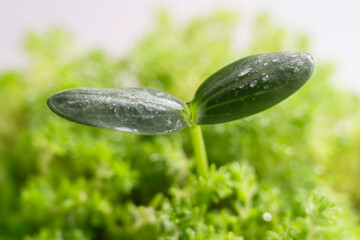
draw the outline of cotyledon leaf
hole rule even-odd
[[[148,88],[129,88],[107,89],[78,88],[61,91],[55,94],[50,97],[47,102],[51,110],[62,117],[78,123],[103,128],[112,129],[140,134],[160,134],[169,133],[181,130],[188,125],[187,121],[186,104],[171,94],[159,90]]]
[[[280,102],[292,94],[302,86],[313,74],[315,67],[315,62],[311,55],[301,52],[274,52],[272,53],[260,54],[247,57],[234,62],[215,73],[211,76],[200,86],[195,94],[194,99],[189,104],[192,113],[191,120],[194,124],[202,125],[226,122],[242,118],[262,111]]]

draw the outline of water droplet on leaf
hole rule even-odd
[[[257,84],[258,83],[257,80],[255,80],[251,82],[250,85],[251,88],[255,87]]]
[[[248,73],[253,69],[251,68],[246,68],[242,70],[238,75],[239,77],[243,76]]]
[[[267,82],[269,79],[269,75],[265,74],[262,78],[263,82]]]

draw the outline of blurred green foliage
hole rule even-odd
[[[195,20],[184,26],[178,25],[163,11],[159,16],[157,26],[122,59],[99,50],[78,52],[72,35],[58,27],[43,33],[28,33],[24,44],[30,60],[27,69],[3,72],[0,76],[0,202],[0,239],[184,239],[358,239],[360,231],[356,206],[360,203],[360,194],[358,190],[360,155],[360,100],[357,95],[331,87],[329,80],[333,72],[333,66],[319,60],[315,75],[304,88],[286,101],[260,114],[234,122],[203,127],[211,168],[208,176],[199,178],[194,174],[193,155],[187,131],[163,136],[141,136],[78,125],[55,116],[46,106],[46,98],[60,90],[76,87],[119,87],[140,86],[158,88],[169,92],[184,100],[189,100],[200,83],[213,72],[230,62],[250,54],[284,50],[309,51],[309,42],[306,37],[289,31],[273,22],[267,15],[260,15],[254,21],[251,41],[246,52],[237,51],[233,46],[235,27],[243,22],[234,13],[218,12]]]

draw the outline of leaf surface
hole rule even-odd
[[[76,88],[59,92],[51,96],[48,100],[48,105],[53,112],[67,119],[78,123],[102,128],[113,129],[125,132],[130,132],[140,134],[163,134],[178,131],[187,126],[187,115],[185,114],[186,104],[171,94],[159,90],[148,88],[129,88],[107,89]]]
[[[196,124],[203,125],[221,123],[243,118],[257,113],[266,109],[280,102],[291,95],[303,85],[310,78],[314,71],[315,67],[315,62],[311,55],[301,52],[274,52],[272,53],[260,54],[247,57],[234,62],[215,73],[211,76],[200,86],[193,99],[189,104],[192,111],[192,121]]]

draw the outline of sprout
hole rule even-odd
[[[313,74],[315,67],[314,59],[308,54],[300,52],[276,52],[250,56],[231,63],[218,71],[211,76],[198,88],[192,101],[187,104],[176,97],[166,92],[149,88],[90,89],[85,88],[69,89],[55,94],[48,99],[48,107],[57,114],[69,120],[82,124],[132,133],[153,135],[171,133],[190,127],[191,136],[194,147],[196,167],[199,175],[206,176],[208,171],[207,157],[202,135],[200,125],[223,123],[243,118],[260,112],[280,102],[298,90]]]
[[[275,53],[260,54],[247,57],[231,63],[212,75],[198,88],[192,101],[188,103],[183,102],[169,93],[154,89],[148,88],[91,89],[83,88],[65,90],[55,94],[48,99],[48,105],[52,111],[64,118],[79,123],[91,126],[141,134],[164,134],[178,131],[189,126],[222,123],[246,117],[262,111],[280,102],[298,90],[313,74],[315,67],[315,62],[309,54],[300,52],[273,52]]]

